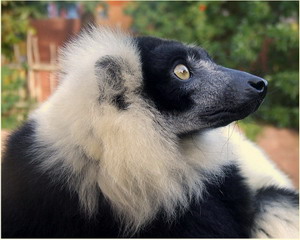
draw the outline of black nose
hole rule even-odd
[[[222,74],[222,75],[227,83],[235,93],[236,100],[237,99],[241,100],[248,99],[255,99],[258,97],[259,99],[263,99],[266,95],[267,91],[267,86],[268,84],[266,80],[257,76],[242,71],[226,68],[219,66],[219,69]]]
[[[266,94],[267,88],[267,81],[261,78],[256,77],[254,78],[250,78],[252,79],[248,80],[248,84],[252,87],[252,90],[256,91],[258,93],[263,95]]]

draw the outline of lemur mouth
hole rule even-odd
[[[216,110],[212,112],[208,112],[204,115],[201,116],[202,121],[206,122],[208,126],[209,127],[213,128],[226,126],[227,125],[234,121],[241,120],[245,118],[249,115],[255,112],[259,107],[263,100],[261,99],[257,99],[255,100],[250,102],[239,107],[230,107],[217,110]]]

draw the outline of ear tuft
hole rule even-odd
[[[121,57],[111,56],[107,55],[107,56],[102,57],[96,62],[95,67],[96,76],[99,80],[99,84],[101,85],[103,83],[108,85],[105,87],[109,87],[117,91],[119,91],[123,89],[124,85],[124,81],[125,81],[122,75],[122,71],[124,71],[123,67],[127,64],[126,63]]]
[[[101,92],[101,96],[105,96],[101,99],[107,100],[115,105],[120,109],[125,110],[129,105],[126,101],[125,95],[127,90],[126,85],[126,79],[134,74],[131,72],[129,63],[123,58],[119,56],[106,55],[106,56],[100,58],[95,64],[95,73],[98,80],[98,84]]]

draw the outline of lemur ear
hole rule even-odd
[[[107,101],[112,104],[113,104],[120,109],[126,109],[129,104],[125,100],[125,94],[128,89],[126,87],[126,80],[131,74],[129,65],[127,61],[123,58],[119,56],[105,55],[107,56],[102,57],[96,62],[95,67],[95,73],[98,81],[98,85],[100,90],[100,101]]]
[[[105,88],[106,87],[116,90],[114,91],[119,91],[123,89],[125,80],[122,73],[125,69],[126,72],[125,66],[126,68],[126,63],[123,58],[116,56],[107,55],[103,57],[102,57],[96,62],[95,67],[95,72],[97,77],[99,81],[99,85],[105,84]]]

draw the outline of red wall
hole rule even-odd
[[[59,49],[65,43],[71,39],[71,37],[78,33],[80,31],[81,23],[80,19],[66,19],[59,18],[55,19],[47,19],[31,20],[31,26],[36,30],[35,35],[38,39],[38,47],[40,58],[40,62],[43,64],[50,64],[50,44],[55,44],[56,48]],[[43,102],[50,96],[57,85],[58,81],[56,78],[54,81],[54,87],[55,88],[51,89],[50,78],[50,72],[45,70],[34,70],[34,86],[36,91],[41,93],[36,95],[38,95],[36,100],[39,102]]]

